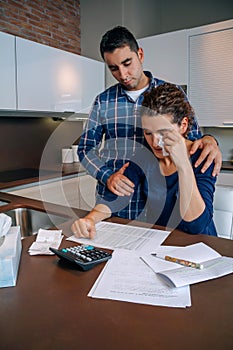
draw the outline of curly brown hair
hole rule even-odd
[[[154,116],[159,115],[169,114],[173,116],[172,122],[180,126],[182,121],[184,117],[188,117],[188,128],[187,132],[189,131],[194,120],[194,112],[184,93],[180,88],[173,84],[169,83],[165,83],[153,88],[149,91],[144,93],[144,98],[142,104],[141,115]]]

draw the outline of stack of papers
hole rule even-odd
[[[62,232],[62,230],[51,230],[39,229],[36,240],[37,241],[33,242],[28,251],[30,255],[52,255],[55,254],[48,249],[51,247],[58,249],[61,243],[63,237]]]
[[[108,261],[89,293],[88,297],[116,300],[153,305],[182,308],[191,306],[190,284],[212,279],[229,274],[233,272],[233,258],[223,257],[217,252],[202,242],[184,247],[170,247],[161,245],[170,232],[143,228],[133,226],[102,222],[97,227],[97,234],[95,240],[82,239],[78,239],[73,236],[67,239],[75,242],[95,245],[99,247],[112,249],[114,250],[112,259]],[[196,263],[200,263],[204,266],[202,270],[191,267],[185,267],[173,262],[170,262],[161,257],[167,255],[173,257],[190,261]],[[155,256],[154,253],[160,257]]]
[[[182,308],[191,306],[191,300],[189,286],[178,288],[171,288],[162,280],[141,260],[136,252],[118,249],[113,252],[112,259],[107,263],[90,291],[88,297],[116,300],[137,303],[173,307],[180,307]]]
[[[200,263],[203,265],[203,269],[199,269],[195,268],[182,266],[178,264],[164,260],[152,255],[147,255],[142,257],[145,263],[157,274],[163,278],[165,282],[174,287],[180,287],[220,277],[229,274],[233,272],[233,258],[221,256],[218,252],[201,242],[185,247],[171,247],[161,246],[157,252],[158,256],[167,255],[181,259],[192,261],[196,263]]]
[[[123,248],[129,250],[136,251],[141,254],[151,253],[163,243],[170,233],[170,231],[166,231],[154,229],[139,227],[136,226],[119,224],[107,222],[101,222],[96,225],[96,235],[94,239],[78,238],[74,236],[70,236],[67,240],[83,244],[89,244],[98,247],[114,250],[118,248]]]

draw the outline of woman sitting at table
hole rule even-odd
[[[72,226],[73,233],[78,237],[94,238],[96,232],[95,224],[119,212],[125,207],[130,205],[131,192],[136,191],[139,183],[143,184],[142,188],[144,193],[145,203],[137,220],[170,228],[176,228],[188,233],[195,234],[199,233],[217,236],[217,234],[213,220],[213,200],[216,178],[212,176],[213,163],[203,175],[201,171],[202,163],[196,169],[194,165],[200,154],[199,148],[191,157],[189,153],[192,143],[186,136],[192,123],[194,113],[183,92],[176,85],[165,83],[145,93],[143,103],[140,111],[141,115],[142,125],[147,146],[139,152],[120,169],[119,173],[123,174],[130,180],[127,185],[131,187],[126,196],[120,197],[107,190],[104,199],[99,199],[94,209],[85,217],[75,221]]]

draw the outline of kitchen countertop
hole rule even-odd
[[[55,215],[65,219],[62,223],[56,224],[57,229],[62,229],[64,235],[68,237],[72,234],[71,230],[71,226],[74,221],[78,218],[83,217],[87,214],[87,211],[75,208],[72,208],[52,203],[48,203],[44,204],[42,201],[28,198],[14,195],[10,194],[11,193],[0,192],[0,202],[8,203],[0,206],[0,213],[6,213],[15,209],[24,208],[37,211],[46,212],[50,215]]]
[[[3,213],[13,209],[20,208],[26,208],[46,212],[53,214],[59,215],[63,217],[67,217],[67,222],[63,225],[64,224],[59,225],[63,230],[64,234],[68,236],[71,234],[70,228],[73,221],[78,217],[83,217],[86,213],[86,211],[80,209],[74,208],[71,209],[65,206],[49,203],[46,203],[46,209],[43,202],[38,200],[28,198],[14,195],[6,192],[1,191],[7,188],[10,188],[28,184],[59,177],[66,177],[70,175],[79,174],[85,174],[85,169],[78,163],[73,163],[71,164],[63,164],[60,167],[61,170],[56,172],[56,167],[51,167],[52,172],[42,177],[38,177],[30,178],[7,182],[0,183],[0,201],[2,205],[0,205],[0,213]]]
[[[1,188],[3,190],[9,188],[16,187],[33,183],[40,181],[58,178],[77,174],[82,174],[86,172],[84,168],[78,163],[72,163],[70,164],[65,164],[50,166],[50,168],[47,174],[39,177],[38,176],[31,178],[23,179],[7,182],[0,182],[0,202],[4,202],[8,203],[4,205],[0,205],[0,213],[3,212],[9,211],[9,210],[21,207],[29,208],[42,211],[48,211],[48,208],[51,213],[63,215],[67,215],[67,218],[72,220],[77,217],[77,212],[80,217],[85,215],[86,211],[75,208],[73,218],[70,217],[71,209],[64,206],[59,205],[46,203],[46,209],[41,201],[18,196],[5,192],[1,192]],[[223,161],[222,169],[221,170],[229,172],[233,171],[233,164],[229,161]]]
[[[2,183],[0,179],[0,192],[2,188],[3,189],[24,185],[40,181],[42,181],[55,178],[64,177],[77,174],[83,173],[87,172],[85,170],[80,163],[70,163],[65,164],[50,166],[49,169],[40,170],[40,175],[38,169],[27,168],[19,169],[18,170],[22,173],[22,177],[20,179],[16,177],[17,178],[13,179],[13,172],[17,173],[17,169],[10,171],[12,173],[11,176],[11,181],[2,181]],[[33,174],[34,172],[36,176],[26,176],[29,174],[29,170],[31,170]],[[23,179],[23,173],[25,173],[25,177]]]
[[[36,182],[55,178],[78,174],[87,172],[85,170],[80,163],[68,163],[66,164],[65,164],[50,166],[49,169],[45,169],[43,175],[25,178],[18,179],[14,180],[1,182],[1,179],[0,182],[0,191],[7,188],[16,187]],[[233,163],[230,161],[223,161],[222,164],[221,171],[233,171]],[[26,168],[25,170],[30,170]],[[37,170],[35,169],[30,169],[33,170]],[[18,170],[22,170],[24,169],[20,169]],[[16,168],[15,173],[17,170]]]
[[[223,161],[222,164],[221,170],[226,170],[233,171],[233,162],[231,161]]]

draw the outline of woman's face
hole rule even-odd
[[[147,142],[151,148],[155,156],[160,159],[165,157],[166,151],[165,153],[162,146],[163,144],[162,140],[164,132],[169,131],[167,130],[177,132],[182,135],[184,134],[187,129],[187,118],[183,118],[183,120],[180,127],[178,124],[172,123],[173,117],[170,114],[153,116],[142,115],[142,126],[144,130],[144,136]]]

